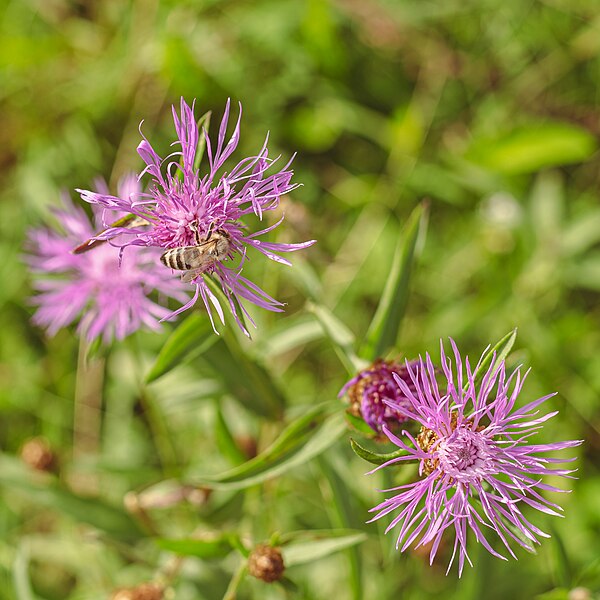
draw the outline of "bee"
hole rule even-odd
[[[204,238],[200,238],[197,229],[195,229],[197,245],[172,248],[164,252],[160,258],[161,262],[166,266],[176,270],[186,271],[181,280],[188,283],[213,264],[226,258],[230,250],[231,240],[229,233],[223,229],[212,231],[212,224]]]

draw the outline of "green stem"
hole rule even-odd
[[[238,568],[234,574],[224,595],[222,600],[235,600],[237,596],[237,591],[240,585],[244,578],[246,571],[246,562],[244,561],[240,563]]]
[[[170,476],[174,475],[173,471],[180,464],[176,447],[159,407],[155,400],[145,387],[141,386],[139,393],[139,400],[143,407],[145,414],[161,464],[164,475]]]

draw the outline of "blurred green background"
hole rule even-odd
[[[317,246],[293,258],[293,270],[260,261],[250,265],[252,278],[288,305],[285,315],[256,314],[258,329],[245,351],[272,376],[292,408],[334,399],[348,376],[304,300],[308,297],[333,311],[360,341],[364,336],[388,276],[402,225],[419,200],[429,201],[429,226],[415,270],[398,351],[409,357],[428,351],[436,355],[440,338],[452,337],[474,358],[513,327],[520,329],[512,361],[533,367],[522,401],[558,390],[551,404],[561,414],[545,427],[542,441],[583,438],[574,493],[560,497],[567,519],[536,522],[553,534],[535,557],[518,550],[519,562],[504,563],[474,550],[475,568],[445,577],[446,552],[431,569],[422,555],[395,553],[377,525],[365,525],[368,509],[380,500],[378,476],[362,477],[368,466],[348,451],[347,435],[324,455],[267,484],[152,511],[153,526],[164,537],[184,537],[197,527],[239,531],[258,543],[277,531],[347,527],[364,530],[369,536],[359,547],[288,569],[297,591],[246,579],[240,587],[239,598],[461,598],[579,600],[600,596],[600,479],[598,455],[600,444],[600,215],[599,156],[600,6],[596,0],[421,0],[279,0],[171,1],[0,0],[0,308],[0,600],[108,599],[115,589],[149,580],[173,560],[142,533],[143,517],[122,507],[125,494],[166,479],[222,471],[236,460],[216,451],[216,398],[241,450],[264,447],[278,429],[239,404],[231,384],[216,375],[214,364],[197,356],[148,386],[142,380],[173,326],[160,335],[138,333],[85,365],[73,330],[49,339],[31,324],[30,286],[22,258],[26,230],[47,220],[63,189],[88,188],[99,174],[113,186],[124,173],[142,168],[136,152],[139,125],[161,153],[174,138],[169,106],[183,96],[219,118],[228,96],[245,107],[238,158],[256,152],[269,129],[272,155],[296,156],[296,180],[305,184],[283,203],[287,219],[279,241],[319,240]],[[232,555],[220,560],[187,559],[172,584],[177,600],[222,598],[236,565]],[[58,476],[32,473],[19,457],[24,442],[43,435],[57,458]],[[344,498],[345,511],[331,497]]]

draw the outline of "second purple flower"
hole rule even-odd
[[[196,163],[199,150],[200,134],[194,114],[194,104],[190,107],[182,98],[179,116],[173,106],[173,115],[179,149],[163,159],[159,156],[145,137],[137,148],[146,165],[139,177],[147,173],[153,178],[147,193],[130,194],[126,199],[86,190],[78,190],[85,201],[114,210],[125,211],[144,219],[147,224],[136,227],[110,227],[96,238],[109,240],[120,234],[128,234],[123,246],[153,246],[165,249],[162,260],[167,267],[183,271],[183,279],[195,285],[195,294],[189,301],[167,317],[172,317],[191,307],[201,297],[212,321],[212,308],[216,310],[222,322],[224,317],[222,307],[205,280],[203,275],[212,275],[218,280],[237,323],[247,335],[238,306],[252,323],[250,316],[243,305],[244,300],[271,311],[281,311],[283,305],[242,275],[249,247],[257,250],[272,260],[290,265],[280,254],[309,247],[315,240],[294,244],[266,242],[259,239],[282,223],[283,217],[274,224],[250,234],[240,219],[252,213],[261,220],[264,212],[278,208],[280,197],[296,188],[298,184],[291,183],[293,173],[288,164],[278,171],[268,173],[276,161],[268,157],[267,140],[257,155],[243,159],[226,173],[222,168],[239,143],[241,111],[231,136],[227,139],[230,104],[228,100],[214,147],[205,131],[206,149],[209,165],[208,173],[201,176]]]

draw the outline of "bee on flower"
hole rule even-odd
[[[202,132],[208,159],[208,171],[202,175],[196,164],[201,145],[200,133],[194,114],[194,108],[181,99],[179,115],[173,106],[173,116],[179,149],[165,158],[160,157],[144,136],[137,150],[146,165],[140,176],[149,175],[151,182],[147,192],[118,197],[100,192],[78,190],[84,200],[95,205],[132,214],[145,221],[139,226],[111,226],[95,238],[107,240],[121,234],[128,235],[121,247],[154,247],[162,249],[162,262],[169,268],[184,272],[183,279],[195,287],[194,296],[167,317],[172,317],[190,308],[201,298],[213,323],[212,308],[223,322],[223,309],[205,279],[206,274],[212,276],[218,281],[236,321],[245,334],[249,334],[243,323],[243,315],[252,321],[243,303],[247,301],[267,310],[282,311],[283,305],[242,274],[250,250],[257,251],[272,260],[287,265],[292,264],[279,254],[310,247],[315,240],[295,244],[269,242],[259,239],[282,224],[283,217],[273,224],[251,233],[241,219],[252,214],[262,221],[264,212],[277,209],[281,197],[299,186],[291,182],[293,173],[289,163],[278,170],[273,170],[276,160],[269,158],[266,141],[255,156],[244,158],[226,172],[223,167],[238,145],[240,134],[241,109],[231,136],[227,139],[230,105],[228,100],[214,146],[206,131]]]

